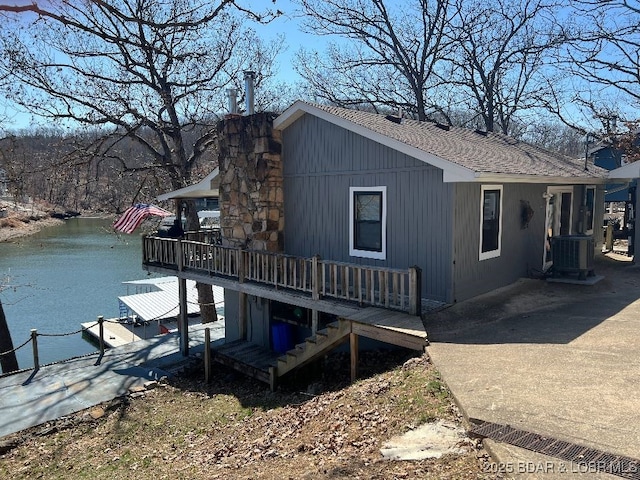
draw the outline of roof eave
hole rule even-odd
[[[497,183],[524,183],[547,184],[556,184],[560,185],[575,184],[585,185],[596,184],[603,184],[607,183],[607,178],[596,176],[551,176],[535,175],[513,174],[478,173],[472,181],[478,183],[494,182]]]
[[[640,178],[640,162],[632,162],[610,171],[609,170],[608,179],[625,180],[632,180],[636,178]]]
[[[363,126],[332,114],[302,101],[297,101],[275,119],[273,125],[275,130],[283,130],[307,113],[376,142],[443,170],[443,182],[448,183],[473,181],[477,172],[469,169],[385,135],[381,134]]]
[[[213,186],[219,184],[218,176],[219,174],[219,168],[217,167],[205,177],[197,183],[177,190],[160,195],[156,197],[158,201],[165,201],[175,199],[186,199],[196,198],[219,197],[219,190]]]

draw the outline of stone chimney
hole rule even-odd
[[[281,159],[281,132],[273,130],[273,120],[276,115],[269,113],[259,113],[247,116],[227,118],[218,125],[221,231],[223,245],[264,251],[279,252],[283,251],[284,214],[283,191],[283,177]]]

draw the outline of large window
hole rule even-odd
[[[380,259],[386,259],[386,187],[350,187],[350,255],[353,256]]]
[[[480,239],[479,260],[483,260],[500,256],[501,246],[502,216],[502,186],[498,185],[481,186],[480,225]]]

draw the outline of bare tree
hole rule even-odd
[[[556,4],[541,0],[498,0],[491,2],[457,0],[458,12],[450,32],[457,47],[450,58],[450,76],[452,83],[456,85],[459,100],[467,105],[470,114],[480,119],[480,125],[488,131],[499,130],[506,134],[511,134],[514,118],[528,110],[542,107],[544,103],[542,99],[546,93],[547,77],[551,74],[552,50],[564,41],[563,31],[555,25]]]
[[[19,369],[16,353],[15,354],[12,338],[8,326],[1,299],[0,302],[0,355],[0,368],[3,373],[13,372]]]
[[[4,373],[8,373],[19,369],[16,353],[14,350],[13,342],[3,307],[2,301],[0,298],[0,355],[0,370]],[[8,286],[9,278],[5,277],[1,279],[0,288],[0,293]]]
[[[624,0],[612,0],[605,2],[593,0],[579,0],[573,3],[571,41],[564,57],[567,72],[581,80],[582,87],[575,99],[591,112],[602,113],[603,118],[611,117],[612,113],[628,120],[638,119],[637,110],[640,106],[640,4]]]
[[[11,75],[9,93],[11,100],[29,111],[63,124],[80,125],[101,130],[103,134],[85,147],[87,155],[108,156],[127,172],[165,172],[171,189],[178,189],[192,182],[194,168],[215,140],[215,113],[221,110],[225,89],[239,80],[241,71],[251,68],[258,72],[257,81],[259,85],[279,49],[278,44],[264,45],[244,23],[247,16],[259,22],[269,18],[243,8],[233,0],[121,0],[112,2],[61,0],[42,8],[36,3],[18,7],[0,4],[0,12],[5,12],[1,42],[0,72]],[[132,166],[117,148],[125,137],[131,139],[145,150],[146,164]],[[199,227],[196,213],[191,202],[187,207],[188,228]],[[210,292],[202,306],[214,303]],[[198,131],[196,139],[187,136]],[[201,287],[201,301],[205,292]]]
[[[438,68],[451,45],[451,40],[446,34],[454,12],[451,0],[415,0],[400,5],[384,0],[299,0],[305,18],[304,24],[307,31],[323,36],[335,36],[350,39],[349,43],[331,43],[327,53],[302,51],[299,56],[297,69],[307,83],[310,93],[318,99],[342,106],[366,106],[377,111],[381,109],[394,110],[400,108],[423,121],[435,112],[444,111],[434,90],[443,84]]]

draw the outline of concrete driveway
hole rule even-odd
[[[430,343],[428,352],[467,418],[494,422],[622,456],[640,459],[640,268],[621,256],[617,260],[607,257],[597,262],[595,273],[606,277],[594,286],[580,286],[545,282],[540,280],[521,280],[512,286],[460,304],[427,318],[427,327]],[[506,444],[487,441],[486,445],[503,466],[507,476],[529,478],[574,478],[576,474],[591,478],[617,478],[579,465],[568,464],[560,465],[553,458]],[[640,472],[624,478],[640,478]]]

